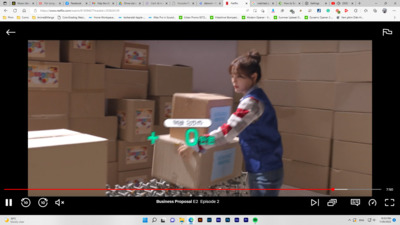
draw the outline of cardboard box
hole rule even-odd
[[[292,40],[288,40],[282,41],[272,40],[274,41],[269,41],[269,54],[273,54],[292,53],[300,53],[301,51],[301,41]]]
[[[287,185],[293,186],[297,188],[310,189],[327,189],[329,180],[329,167],[306,163],[289,159],[283,158],[284,170],[284,179],[283,183]],[[326,190],[312,190],[319,193],[326,194],[329,192]]]
[[[337,70],[336,68],[337,76],[337,81],[346,82],[372,82],[372,52],[359,52],[357,53],[342,53],[338,54],[337,65]]]
[[[338,50],[338,41],[315,40],[299,41],[301,40],[288,40],[286,41],[269,41],[270,45],[269,46],[269,53],[272,54],[279,54],[286,53],[284,54],[291,53],[289,54],[298,53],[322,53],[337,52]]]
[[[153,147],[149,141],[143,142],[129,142],[118,140],[118,171],[127,171],[140,169],[149,168],[152,166],[153,154]]]
[[[148,94],[152,96],[170,96],[175,93],[179,93],[192,92],[193,90],[193,69],[188,66],[181,66],[159,65],[149,65],[149,87]]]
[[[105,90],[105,64],[98,64],[76,63],[72,63],[72,89],[75,90],[87,91],[90,90]]]
[[[151,172],[151,168],[147,168],[149,169],[143,169],[131,171],[122,172],[118,172],[118,183],[119,185],[123,185],[131,183],[135,184],[133,185],[135,186],[139,186],[140,182],[147,183],[152,179]]]
[[[298,82],[297,86],[296,101],[296,106],[299,107],[319,109],[333,109],[335,105],[335,83],[331,82],[323,82],[305,81],[301,81],[303,82]]]
[[[31,90],[54,91],[71,91],[72,73],[72,64],[68,63],[50,62],[28,61],[28,89]]]
[[[322,81],[335,81],[337,74],[337,58],[338,54],[334,53],[315,53],[309,54],[303,53],[298,56],[300,61],[299,66],[299,80]]]
[[[55,129],[59,129],[63,128],[64,129],[68,129],[69,127],[69,119],[67,115],[35,115],[31,117],[28,117],[28,131],[42,130]]]
[[[330,188],[334,188],[341,189],[339,188],[354,189],[372,189],[372,175],[369,175],[342,170],[331,169],[330,184]],[[334,191],[330,191],[330,195],[335,196],[372,196],[372,190],[350,190],[342,191],[336,190]]]
[[[368,40],[364,41],[364,40],[355,41],[351,40],[349,41],[339,41],[339,52],[353,52],[368,51],[372,51],[372,41]]]
[[[165,120],[171,118],[172,114],[172,96],[149,96],[149,100],[150,99],[155,101],[155,119],[154,124],[162,126]]]
[[[95,92],[93,91],[89,92],[73,91],[70,96],[70,118],[83,117],[104,117],[105,112],[105,101],[104,92]]]
[[[334,139],[337,140],[364,143],[372,144],[372,113],[355,113],[339,112],[335,112],[334,117],[334,127],[333,131]]]
[[[211,119],[212,125],[208,128],[196,128],[199,135],[206,134],[216,129],[220,126],[226,123],[231,114],[232,99],[233,98],[215,94],[201,93],[177,93],[173,95],[172,110],[172,118],[197,118],[206,118]],[[191,128],[170,128],[170,133],[171,137],[180,139],[185,141],[186,137],[186,131]]]
[[[334,141],[333,145],[332,156],[332,168],[336,169],[343,170],[360,173],[368,174],[372,175],[372,144],[363,144],[359,143],[338,141]]]
[[[289,159],[329,167],[330,166],[331,148],[331,138],[321,138],[309,136],[293,134],[285,133],[281,133],[283,149],[283,157]]]
[[[148,71],[140,70],[136,70],[116,69],[107,68],[105,71],[106,89],[105,93],[107,99],[146,99],[148,90]]]
[[[335,103],[335,83],[333,82],[302,81],[286,81],[270,80],[268,81],[260,81],[259,87],[263,89],[266,93],[270,100],[273,105],[278,106],[293,106],[309,108],[322,109],[334,109]]]
[[[325,138],[332,138],[333,115],[333,111],[329,110],[310,109],[293,107],[282,107],[276,106],[275,109],[278,121],[278,127],[279,131],[284,132],[311,136]]]
[[[267,55],[268,53],[268,41],[264,40],[238,40],[237,43],[237,55],[239,56],[247,53],[251,50],[256,50],[261,55]]]
[[[111,188],[115,188],[115,185],[118,184],[118,166],[117,162],[109,162],[108,165],[107,183],[110,187]]]
[[[69,115],[69,106],[70,96],[68,92],[59,92],[53,91],[55,92],[37,91],[28,91],[28,116],[49,114],[56,115]]]
[[[91,134],[97,136],[109,139],[110,140],[116,140],[117,138],[117,127],[118,123],[117,121],[117,117],[113,116],[105,116],[107,117],[91,118],[71,118],[70,121],[70,129],[85,133]]]
[[[154,125],[154,133],[155,131],[157,136],[158,135],[169,134],[170,132],[170,128],[168,128],[163,125]]]
[[[108,110],[111,115],[117,115],[118,119],[118,137],[119,139],[131,142],[145,142],[153,130],[154,120],[154,111],[155,103],[153,100],[131,99],[123,99],[119,100],[108,100]]]
[[[178,139],[173,138],[168,135],[161,135],[155,144],[152,171],[152,176],[162,179],[175,184],[184,186],[186,188],[206,188],[210,186],[221,182],[241,175],[242,163],[243,159],[239,143],[237,139],[232,143],[209,149],[204,154],[195,153],[186,160],[179,156],[177,149],[182,141]]]
[[[305,41],[301,41],[301,52],[304,53],[329,53],[336,52],[338,51],[339,41],[323,40],[307,40]]]
[[[294,106],[296,105],[298,82],[296,81],[285,81],[271,80],[269,81],[263,81],[259,82],[258,86],[263,89],[266,94],[273,105],[282,106]]]
[[[128,41],[113,41],[108,40],[104,41],[96,41],[96,63],[101,63],[111,67],[126,69],[147,70],[148,68],[149,46],[147,45],[138,44]]]
[[[266,56],[261,56],[260,64],[261,74],[262,75],[260,81],[264,81],[268,80],[268,78],[267,74],[266,69],[268,65],[268,55],[264,55]],[[241,96],[240,98],[237,100],[240,100]],[[241,93],[240,95],[242,95]]]
[[[108,160],[109,164],[111,162],[116,162],[118,160],[117,155],[117,141],[115,140],[108,140]]]
[[[372,83],[336,83],[335,102],[335,111],[359,112],[367,112],[372,113]]]
[[[33,189],[97,189],[104,189],[107,181],[107,139],[63,129],[55,130],[33,131],[28,132],[28,188]],[[39,191],[29,190],[27,196],[104,196],[105,192],[100,190],[71,191],[65,191],[61,190],[57,191]]]
[[[299,76],[300,70],[300,54],[277,54],[275,55],[268,55],[265,63],[262,64],[261,70],[263,75],[269,80],[297,80]]]
[[[68,62],[84,63],[93,64],[96,62],[96,41],[94,40],[69,40],[67,41],[61,41],[60,47],[61,55],[61,61]]]
[[[43,61],[50,61],[59,62],[60,60],[60,41],[56,40],[28,40],[28,60]]]

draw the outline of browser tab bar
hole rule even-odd
[[[284,1],[286,0],[279,1],[257,0],[251,0],[250,2],[250,6],[280,6],[284,7],[291,6],[289,7],[300,6],[349,6],[347,7],[354,6],[367,6],[365,7],[374,6],[396,6],[400,4],[396,1],[394,0],[386,1],[367,0],[359,1],[342,1],[338,0],[330,1]]]

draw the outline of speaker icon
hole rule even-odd
[[[64,201],[62,201],[59,199],[55,201],[55,204],[58,206],[60,206],[64,204]]]

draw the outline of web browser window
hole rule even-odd
[[[399,190],[396,123],[398,116],[395,110],[398,68],[400,3],[396,1],[300,1],[226,0],[62,1],[26,1],[0,1],[0,35],[2,43],[3,105],[3,148],[1,152],[0,210],[1,224],[21,223],[28,224],[188,224],[395,224],[399,223]]]

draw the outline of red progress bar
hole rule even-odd
[[[96,190],[100,191],[101,190],[107,191],[108,190],[129,190],[133,191],[140,190],[149,190],[160,191],[164,190],[165,191],[169,190],[182,191],[189,191],[187,190],[194,191],[212,191],[210,190],[217,191],[229,191],[227,190],[234,191],[238,191],[257,190],[294,190],[301,191],[305,190],[309,191],[318,190],[326,190],[335,191],[335,189],[334,188],[324,189],[25,189],[15,188],[13,189],[4,189],[4,191],[16,191],[43,190],[50,191],[55,190],[53,191],[66,190],[74,191],[81,190],[89,190],[91,191]]]

